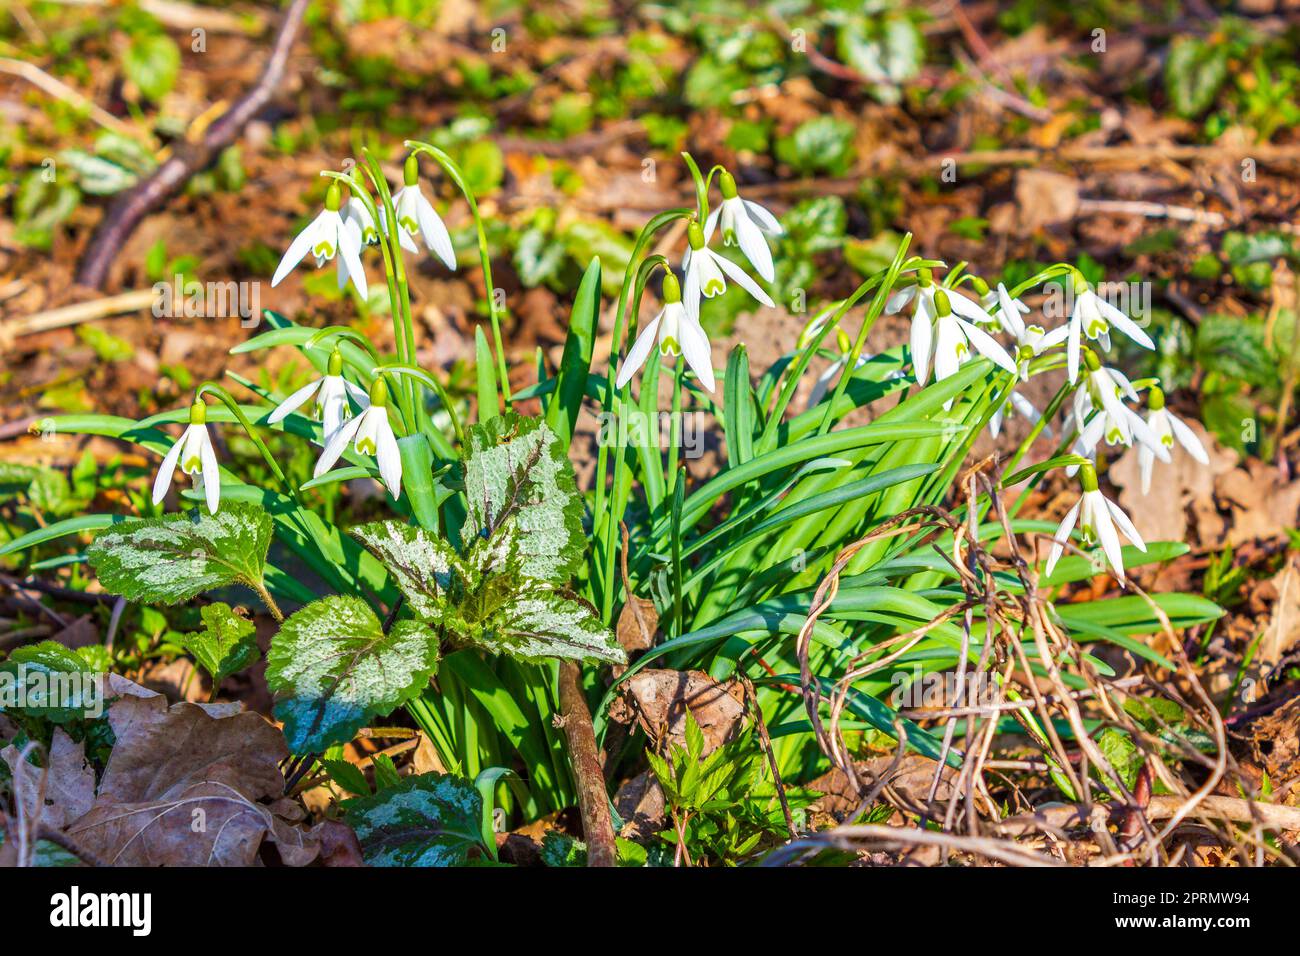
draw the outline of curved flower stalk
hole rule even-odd
[[[1112,325],[1142,347],[1154,350],[1154,344],[1148,335],[1120,310],[1097,295],[1077,269],[1073,272],[1074,303],[1069,322],[1067,362],[1069,381],[1074,384],[1078,377],[1082,336],[1099,342],[1103,348],[1109,350],[1110,340],[1109,333]]]
[[[389,419],[388,400],[388,386],[382,377],[376,377],[369,394],[369,405],[360,415],[347,421],[329,436],[314,471],[314,477],[320,477],[329,471],[342,455],[351,441],[357,454],[375,457],[383,482],[394,499],[401,496],[402,463],[399,448]]]
[[[656,342],[661,355],[684,356],[687,364],[709,392],[714,391],[715,381],[709,340],[700,323],[688,313],[683,305],[680,284],[674,275],[668,272],[663,281],[664,305],[658,314],[642,329],[618,372],[615,387],[622,388],[644,364]]]
[[[1176,440],[1199,464],[1209,465],[1209,457],[1203,445],[1192,430],[1179,418],[1166,408],[1164,392],[1158,387],[1153,386],[1148,393],[1148,404],[1149,412],[1146,424],[1161,448],[1171,452]],[[1144,443],[1139,449],[1139,465],[1142,494],[1147,494],[1150,489],[1152,473],[1157,451]],[[1160,460],[1168,461],[1167,457]]]
[[[177,465],[185,475],[200,475],[196,485],[201,484],[209,512],[213,514],[218,512],[220,500],[220,472],[215,452],[207,426],[207,404],[200,399],[191,404],[188,426],[166,455],[161,463],[152,488],[152,500],[155,505],[160,504],[170,488]]]
[[[296,236],[282,258],[272,278],[271,287],[278,285],[309,253],[315,257],[317,269],[326,262],[337,258],[338,280],[340,291],[351,281],[364,300],[368,294],[368,286],[360,258],[364,227],[349,225],[340,213],[342,202],[342,191],[339,182],[332,182],[327,190],[324,210]]]
[[[714,252],[705,245],[704,231],[698,222],[692,222],[688,228],[688,247],[683,260],[685,283],[683,299],[686,312],[694,321],[699,322],[700,297],[712,298],[725,292],[728,276],[764,306],[774,307],[775,303],[765,291],[739,266]]]
[[[363,410],[369,405],[369,398],[365,390],[342,377],[343,355],[337,347],[331,352],[328,362],[326,375],[297,390],[286,398],[267,419],[269,425],[278,423],[310,401],[312,415],[322,421],[325,441],[353,414],[349,398]]]
[[[704,227],[704,241],[708,241],[720,222],[725,245],[737,245],[750,263],[764,280],[772,283],[775,274],[772,256],[765,235],[779,236],[784,234],[783,228],[773,214],[762,206],[739,197],[734,177],[724,169],[719,176],[719,186],[723,198],[720,206],[709,214]]]
[[[1146,552],[1146,545],[1125,512],[1100,492],[1094,467],[1090,464],[1083,464],[1080,473],[1082,495],[1066,514],[1055,533],[1055,539],[1045,567],[1045,573],[1050,575],[1058,562],[1076,522],[1080,524],[1085,547],[1100,545],[1121,586],[1126,586],[1125,571],[1120,543],[1115,526],[1141,551]]]
[[[405,250],[417,253],[416,239],[422,239],[428,250],[435,255],[453,272],[457,266],[455,252],[448,229],[420,188],[418,154],[414,153],[407,156],[404,166],[404,185],[392,198],[397,218],[399,243]]]

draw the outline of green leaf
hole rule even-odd
[[[419,528],[393,520],[373,522],[353,528],[350,533],[384,563],[400,589],[410,610],[419,618],[428,623],[440,623],[447,609],[454,574],[461,573],[462,562],[449,542]]]
[[[131,41],[122,54],[122,66],[127,78],[135,84],[143,95],[154,102],[159,101],[173,89],[180,67],[180,51],[176,44],[165,33],[152,33],[138,36]]]
[[[846,174],[855,159],[853,140],[857,128],[848,120],[827,115],[808,120],[797,128],[791,135],[777,140],[776,157],[802,174],[823,173],[834,176]]]
[[[353,798],[342,803],[348,821],[357,835],[366,861],[371,866],[444,867],[465,864],[472,849],[482,849],[479,833],[482,799],[473,784],[464,778],[435,773],[406,777],[401,783],[372,796]]]
[[[459,621],[452,627],[464,641],[495,653],[505,653],[522,660],[533,661],[553,657],[623,663],[627,658],[611,631],[601,621],[594,608],[581,599],[546,584],[511,573],[512,561],[504,570],[486,577],[476,590],[466,596],[458,610]]]
[[[371,792],[363,771],[356,765],[342,758],[333,759],[325,758],[320,761],[332,781],[347,792],[360,796],[368,796]]]
[[[1165,66],[1165,87],[1175,111],[1186,118],[1194,118],[1210,108],[1227,76],[1228,51],[1225,46],[1208,42],[1192,36],[1178,36],[1171,44]]]
[[[555,395],[546,411],[546,424],[558,437],[561,443],[567,446],[575,429],[594,352],[595,333],[599,318],[601,285],[601,263],[598,257],[591,260],[584,274],[576,294],[557,378]]]
[[[498,416],[498,391],[492,355],[481,326],[475,326],[475,357],[477,404],[477,414],[480,422],[485,422]]]
[[[256,641],[254,624],[238,614],[227,604],[218,602],[203,607],[200,611],[205,630],[185,635],[181,639],[181,644],[211,676],[215,688],[227,677],[249,666],[258,659],[259,651]]]
[[[157,604],[176,604],[210,589],[241,582],[256,591],[261,588],[273,519],[259,506],[242,502],[227,502],[216,515],[197,510],[157,518],[126,522],[100,533],[86,551],[89,560],[105,590],[133,601]]]
[[[564,585],[581,568],[587,544],[582,527],[583,502],[577,490],[572,466],[555,434],[541,420],[508,414],[469,428],[466,437],[467,454],[464,464],[468,527],[489,539],[510,521],[516,526],[514,536],[520,562],[519,573],[527,577]],[[461,538],[467,545],[472,538],[462,529]]]
[[[7,710],[64,724],[88,716],[98,716],[103,710],[102,690],[99,684],[85,680],[71,680],[57,675],[83,675],[95,672],[78,653],[55,641],[48,640],[15,649],[0,666],[0,674],[8,675],[5,683],[13,687],[24,687],[25,693],[19,700],[22,705],[0,706],[0,714]],[[36,674],[46,675],[44,680],[35,681],[31,678]]]
[[[409,620],[397,622],[386,635],[376,615],[362,599],[349,596],[330,596],[309,604],[287,619],[273,639],[268,655],[267,683],[281,697],[274,714],[283,721],[286,740],[295,753],[320,752],[333,743],[347,742],[373,717],[386,715],[418,694],[426,685],[438,666],[438,639],[421,623]]]

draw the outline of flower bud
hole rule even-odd
[[[343,357],[341,352],[336,346],[329,356],[327,368],[327,374],[331,376],[340,376],[343,366]]]
[[[406,158],[404,166],[404,184],[409,187],[415,186],[418,182],[419,169],[418,154],[412,153]]]
[[[382,375],[377,375],[370,388],[370,402],[373,407],[383,407],[387,405],[388,399],[388,387]]]
[[[1148,396],[1148,406],[1150,410],[1155,411],[1162,410],[1165,406],[1165,396],[1162,389],[1157,386],[1151,386]]]
[[[702,227],[698,222],[692,221],[688,227],[687,234],[688,241],[690,246],[693,251],[697,251],[703,248],[705,244],[704,236]]]
[[[189,420],[191,425],[205,425],[207,420],[206,416],[207,406],[205,402],[197,398],[190,408]]]
[[[719,182],[721,194],[724,200],[729,200],[734,198],[738,195],[736,185],[734,178],[729,172],[724,170],[720,173]]]

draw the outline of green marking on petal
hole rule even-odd
[[[358,453],[363,455],[372,456],[376,454],[376,446],[373,440],[369,437],[359,438],[356,444],[355,448]]]
[[[660,344],[660,353],[667,355],[677,356],[681,354],[681,347],[677,340],[672,336],[668,336],[663,339]]]
[[[333,245],[326,241],[322,241],[313,248],[313,254],[318,258],[332,258],[335,253],[335,249]]]
[[[704,287],[702,291],[705,296],[710,297],[723,293],[725,290],[725,283],[717,279],[711,279]]]

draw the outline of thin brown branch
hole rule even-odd
[[[300,29],[309,0],[292,0],[285,14],[263,71],[257,82],[224,113],[210,125],[198,140],[178,145],[174,153],[149,176],[115,200],[92,238],[78,270],[77,283],[96,289],[103,288],[111,266],[121,248],[143,218],[180,190],[193,175],[206,167],[223,149],[234,143],[246,125],[268,104],[283,80],[289,56]]]
[[[611,867],[617,865],[616,844],[608,797],[589,708],[582,690],[579,666],[572,661],[562,661],[559,672],[560,710],[574,774],[584,835],[587,845],[588,867]]]

